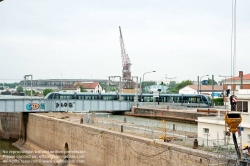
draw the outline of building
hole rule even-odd
[[[81,90],[79,86],[63,86],[62,89],[63,92],[81,92]]]
[[[238,143],[241,142],[240,146],[245,144],[250,145],[250,112],[248,109],[250,106],[250,74],[243,75],[243,72],[239,72],[239,76],[234,77],[223,80],[223,88],[224,92],[228,91],[229,89],[228,94],[225,93],[225,100],[223,101],[227,101],[229,106],[230,106],[230,103],[229,99],[231,95],[237,95],[236,111],[241,112],[242,121],[240,125],[239,131],[235,134],[238,139]],[[197,121],[198,123],[198,137],[200,137],[204,139],[215,140],[226,140],[223,142],[226,142],[232,144],[232,134],[230,135],[224,135],[227,130],[225,124],[225,116],[218,113],[218,117],[199,117]],[[231,107],[224,109],[220,109],[226,111],[231,111]]]
[[[84,89],[88,92],[98,93],[105,92],[105,91],[101,86],[99,83],[100,82],[77,82],[73,84],[75,85],[73,86],[78,86],[82,85]]]
[[[211,97],[212,93],[213,91],[214,93],[214,97],[218,96],[218,94],[222,94],[223,92],[223,86],[221,85],[214,85],[214,87],[212,87],[212,85],[188,85],[184,87],[179,90],[179,94],[199,94],[200,91],[200,94],[210,95]]]
[[[39,91],[43,91],[45,89],[52,89],[56,91],[61,91],[63,86],[72,86],[77,82],[98,82],[99,84],[103,84],[108,85],[108,79],[41,79],[37,80],[32,80],[32,89],[35,89]],[[21,81],[20,81],[19,85],[23,87],[23,89],[31,89],[31,80],[23,80]],[[120,82],[113,81],[113,85],[114,84],[118,85],[119,83]]]

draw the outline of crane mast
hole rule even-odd
[[[132,89],[134,88],[134,84],[131,77],[131,70],[130,72],[131,65],[129,57],[127,53],[126,52],[124,43],[121,30],[121,28],[119,25],[120,37],[121,54],[122,62],[122,89]]]

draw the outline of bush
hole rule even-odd
[[[224,103],[223,98],[214,98],[213,102],[215,106],[220,106],[224,105]]]

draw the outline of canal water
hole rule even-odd
[[[0,138],[0,155],[3,155],[3,152],[6,151],[21,151],[13,145],[12,146],[13,141],[5,140],[1,140]]]
[[[141,126],[160,127],[162,126],[162,120],[158,119],[147,118],[137,117],[122,115],[114,115],[107,113],[96,113],[95,115],[99,120],[103,119],[104,120],[117,120],[117,121],[129,123]],[[197,133],[197,125],[192,123],[185,123],[166,120],[166,128],[169,129],[173,129],[173,125],[175,128],[175,130],[181,131],[185,131],[190,132]]]

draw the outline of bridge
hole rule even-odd
[[[46,100],[42,98],[26,99],[22,98],[22,99],[13,98],[11,99],[0,99],[0,112],[61,112],[59,111],[68,112],[89,112],[93,111],[100,112],[108,111],[113,112],[119,112],[130,111],[130,110],[132,106],[131,102],[127,101],[121,101],[99,100],[78,100],[74,99],[56,100]]]

